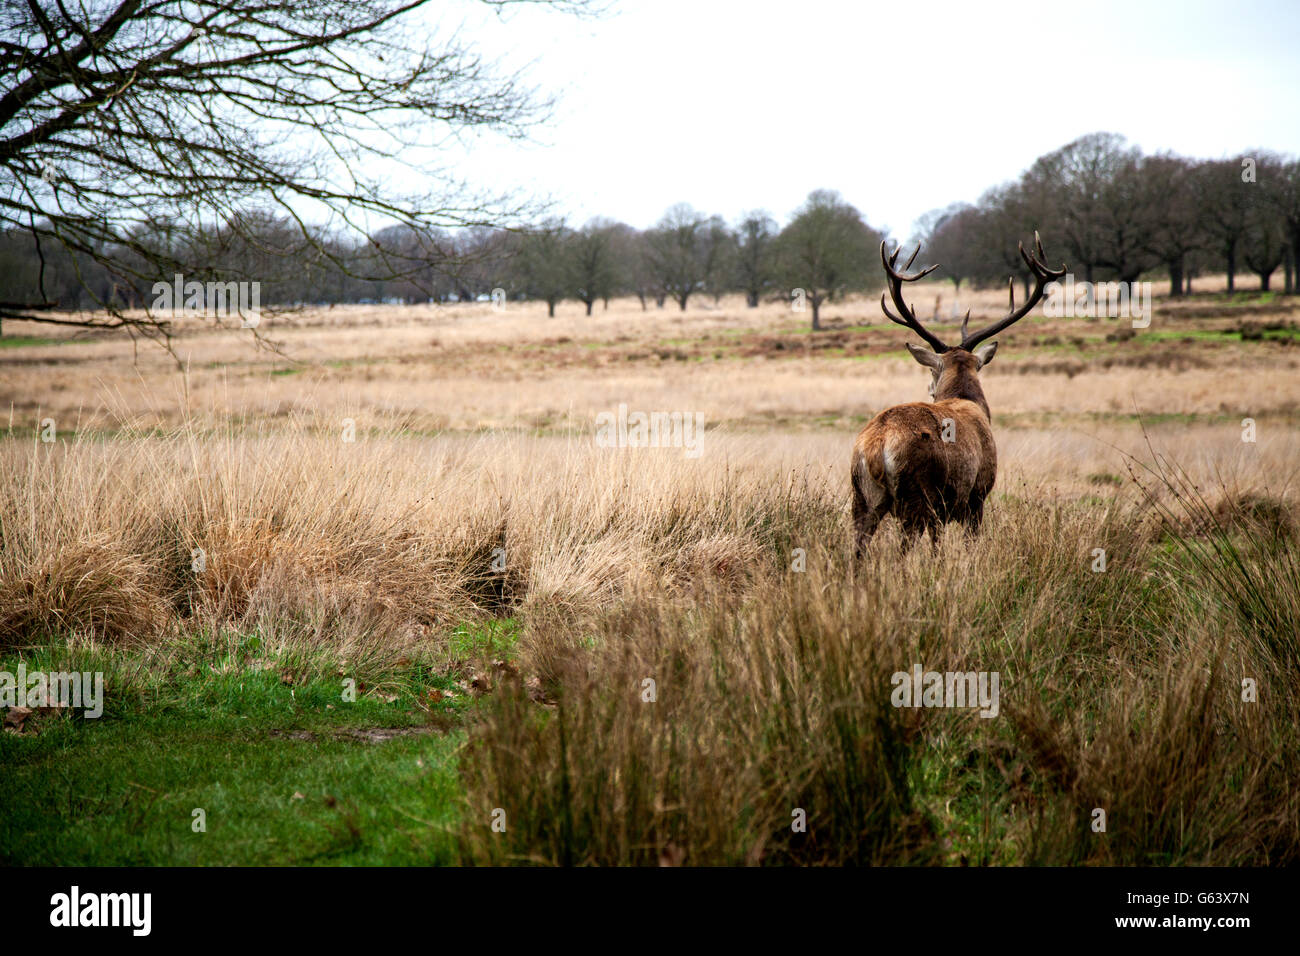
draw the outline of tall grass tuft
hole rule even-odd
[[[792,573],[770,552],[760,582],[739,595],[723,587],[689,600],[652,588],[597,614],[554,619],[530,629],[523,643],[526,666],[545,675],[556,706],[546,711],[517,689],[488,703],[472,730],[462,769],[469,796],[462,845],[467,859],[483,863],[754,865],[783,864],[1276,864],[1300,857],[1300,793],[1294,774],[1300,736],[1292,699],[1257,705],[1242,702],[1236,669],[1252,659],[1260,632],[1227,606],[1205,608],[1164,561],[1161,541],[1143,510],[1115,505],[1098,512],[1063,503],[1003,499],[976,543],[950,533],[934,548],[901,549],[895,536],[879,537],[855,581],[837,537],[812,542],[804,573]],[[889,677],[916,664],[937,671],[999,671],[1002,712],[990,720],[967,710],[894,708]],[[1094,546],[1109,555],[1104,571],[1095,569]],[[488,825],[497,810],[505,813],[504,833]],[[806,833],[792,824],[802,810]]]

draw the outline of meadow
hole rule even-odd
[[[197,318],[179,325],[173,356],[123,335],[5,322],[0,351],[0,545],[0,669],[103,671],[108,702],[98,721],[52,709],[8,720],[1,742],[0,858],[10,863],[403,863],[669,865],[1276,865],[1300,861],[1300,549],[1295,477],[1300,461],[1300,301],[1248,289],[1229,296],[1213,277],[1181,301],[1157,296],[1151,328],[1134,330],[1127,320],[1029,317],[1001,336],[998,357],[983,373],[1001,465],[979,538],[951,531],[909,550],[887,524],[856,570],[850,556],[848,465],[853,436],[882,407],[924,398],[928,379],[871,296],[827,306],[819,334],[787,304],[695,299],[685,312],[618,299],[589,317],[567,302],[552,320],[534,303],[314,308],[264,316],[259,334]],[[1000,712],[892,706],[890,675],[913,669],[1001,674]],[[678,448],[601,448],[595,418],[619,407],[703,415],[698,458]],[[932,283],[914,292],[921,318],[994,317],[1006,294]]]

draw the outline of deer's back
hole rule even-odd
[[[853,473],[855,482],[871,481],[900,503],[915,495],[936,496],[954,502],[965,502],[973,493],[982,498],[992,487],[996,473],[996,451],[989,422],[978,404],[962,399],[949,399],[931,403],[917,402],[890,407],[877,414],[858,435],[853,454]]]

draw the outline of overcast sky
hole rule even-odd
[[[503,19],[454,3],[441,26],[461,24],[486,55],[511,66],[528,65],[527,77],[560,100],[553,120],[527,145],[480,142],[467,145],[463,173],[484,186],[518,185],[548,195],[576,222],[601,214],[646,228],[675,201],[732,219],[747,209],[765,208],[783,222],[812,188],[836,188],[874,224],[904,236],[921,213],[957,200],[973,201],[988,187],[1013,178],[1040,155],[1090,131],[1117,131],[1147,151],[1166,150],[1214,158],[1257,147],[1300,154],[1300,2],[939,2],[886,4],[821,0],[621,0],[602,19],[584,20],[542,10],[520,10]]]

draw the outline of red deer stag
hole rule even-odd
[[[934,265],[914,274],[906,274],[920,250],[919,245],[901,272],[895,268],[901,247],[887,257],[883,241],[880,248],[889,293],[899,314],[891,312],[882,293],[881,304],[887,318],[916,332],[932,349],[906,344],[915,360],[932,371],[931,401],[902,404],[882,410],[865,426],[855,442],[851,466],[855,551],[858,558],[885,514],[893,514],[910,540],[920,533],[931,533],[946,521],[961,521],[973,535],[980,528],[984,501],[995,483],[997,461],[989,410],[977,372],[994,358],[998,342],[982,344],[1028,314],[1042,298],[1047,284],[1064,276],[1065,268],[1049,270],[1039,238],[1035,232],[1036,255],[1030,256],[1020,243],[1019,253],[1036,279],[1035,288],[1025,304],[1016,309],[1013,277],[1010,284],[1010,310],[1003,318],[974,333],[968,333],[969,310],[961,326],[961,345],[948,346],[922,325],[903,299],[902,284],[923,278],[939,266]]]

